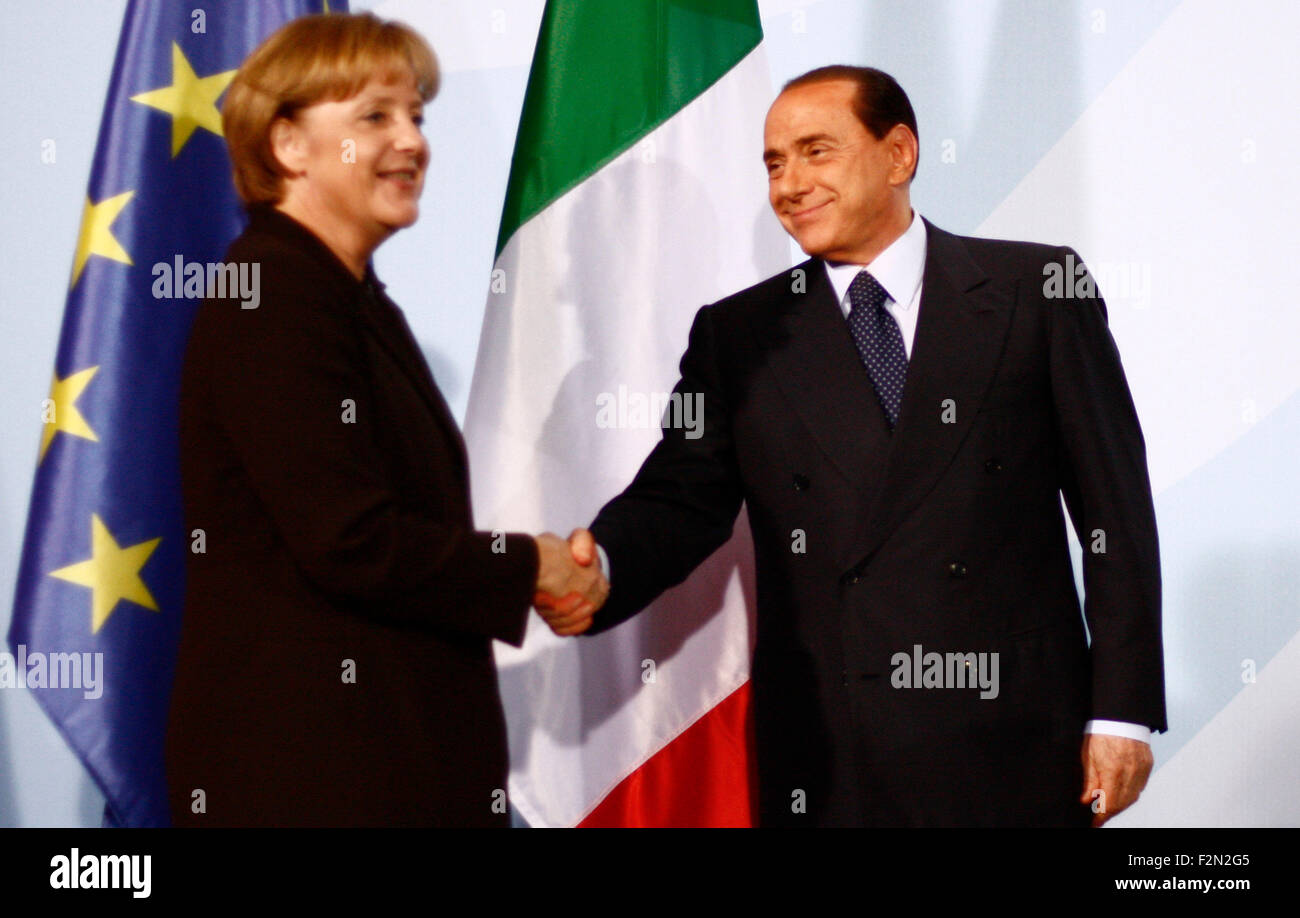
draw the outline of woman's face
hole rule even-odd
[[[413,81],[382,83],[372,80],[356,95],[340,101],[325,101],[299,111],[283,144],[277,144],[277,152],[294,175],[291,192],[306,206],[328,235],[339,234],[373,239],[376,245],[393,232],[415,222],[429,156],[428,145],[421,132],[423,103]]]

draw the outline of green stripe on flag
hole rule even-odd
[[[760,42],[762,35],[756,0],[547,0],[520,119],[497,245],[497,257],[518,227],[660,125],[717,81]]]

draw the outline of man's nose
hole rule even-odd
[[[784,198],[798,198],[808,191],[808,174],[797,161],[788,161],[782,168],[781,173],[776,182],[778,194]]]

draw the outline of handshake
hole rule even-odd
[[[533,605],[557,636],[579,635],[590,627],[594,615],[608,598],[610,586],[602,569],[594,538],[585,528],[572,531],[567,542],[553,533],[545,533],[535,538],[539,556],[539,568]]]

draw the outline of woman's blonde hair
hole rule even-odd
[[[270,137],[272,124],[279,118],[292,119],[300,109],[324,101],[337,101],[356,95],[372,78],[385,82],[413,78],[422,101],[429,102],[437,92],[439,75],[436,57],[427,42],[416,31],[401,23],[381,20],[370,13],[310,15],[291,21],[266,39],[243,63],[228,89],[222,109],[223,130],[231,159],[236,190],[245,205],[280,202],[285,172],[272,151]]]

